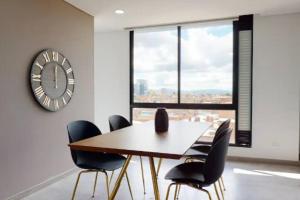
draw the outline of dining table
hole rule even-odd
[[[69,147],[74,150],[88,151],[93,152],[102,152],[128,155],[124,164],[119,174],[113,189],[109,196],[109,200],[115,199],[123,177],[131,160],[132,156],[141,156],[148,157],[149,159],[150,170],[151,174],[155,200],[159,200],[160,196],[155,167],[154,158],[169,159],[179,159],[183,157],[186,152],[210,127],[212,123],[202,122],[176,121],[170,121],[168,131],[161,133],[156,133],[153,120],[143,123],[137,124],[108,133],[86,139],[69,144]]]

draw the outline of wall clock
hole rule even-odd
[[[36,57],[31,67],[30,77],[31,87],[34,95],[37,101],[41,106],[47,110],[55,112],[65,107],[70,101],[72,97],[74,92],[75,80],[74,74],[72,69],[70,63],[67,58],[57,51],[52,49],[48,49],[39,53]]]

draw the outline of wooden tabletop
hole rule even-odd
[[[168,132],[157,134],[154,128],[154,121],[144,123],[135,125],[105,134],[83,140],[69,144],[70,148],[76,150],[113,153],[135,155],[155,157],[176,159],[180,159],[184,154],[206,131],[212,124],[207,123],[176,121],[170,121],[169,130]]]

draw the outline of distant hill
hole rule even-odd
[[[231,95],[233,93],[229,90],[225,90],[215,89],[207,89],[203,90],[188,90],[190,91],[184,90],[183,89],[182,94],[191,93],[196,95],[203,94],[221,95],[227,94]]]
[[[232,91],[228,90],[214,89],[207,89],[203,90],[181,90],[182,95],[183,94],[187,94],[202,95],[208,94],[211,95],[232,95]],[[160,88],[162,89],[154,90],[148,90],[151,91],[156,92],[158,91],[165,94],[172,94],[177,92],[177,90],[166,88]]]

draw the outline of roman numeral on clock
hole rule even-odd
[[[75,80],[74,79],[70,79],[69,77],[68,82],[68,84],[73,85],[75,84]]]
[[[38,63],[40,62],[35,62],[36,67],[37,66],[42,70],[43,70],[43,66],[40,64]]]
[[[59,105],[58,100],[54,100],[54,104],[55,110],[58,110],[59,109]]]
[[[38,86],[40,87],[35,88],[34,93],[35,91],[35,94],[39,99],[45,94],[43,90],[42,86]]]
[[[58,52],[53,51],[52,54],[53,61],[58,62]]]
[[[50,62],[50,58],[48,54],[48,52],[44,52],[46,53],[43,53],[43,57],[44,57],[46,63]]]
[[[67,74],[68,74],[72,72],[72,68],[69,68],[66,70]]]
[[[48,107],[50,106],[51,99],[47,96],[45,96],[45,98],[43,102],[43,106],[44,105]]]
[[[41,75],[32,74],[32,80],[37,82],[41,82]]]
[[[68,90],[66,91],[69,97],[73,96],[72,95],[72,91],[70,89],[66,89]]]
[[[62,100],[65,106],[67,104],[65,99],[66,98],[62,97]]]
[[[62,62],[62,66],[63,66],[66,60],[66,58],[64,58]]]

